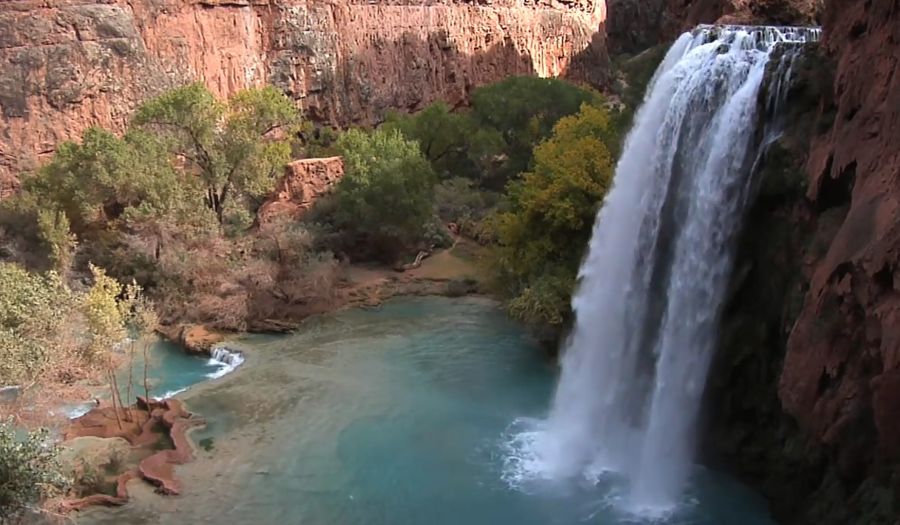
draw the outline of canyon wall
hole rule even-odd
[[[721,452],[725,460],[768,495],[778,516],[786,523],[844,524],[849,523],[896,525],[900,516],[900,220],[900,4],[895,0],[829,0],[823,15],[824,41],[810,48],[798,69],[789,96],[786,132],[763,161],[759,195],[748,220],[734,281],[734,293],[723,327],[721,351],[711,379],[710,448]]]
[[[824,53],[834,62],[834,87],[820,110],[834,120],[830,128],[814,138],[806,167],[809,182],[807,196],[819,215],[841,209],[837,229],[825,253],[809,266],[809,290],[796,323],[790,333],[778,392],[785,411],[796,419],[802,432],[815,437],[832,460],[836,475],[850,492],[865,483],[892,484],[896,503],[900,462],[900,4],[895,0],[832,0],[825,14]]]
[[[78,137],[84,128],[94,124],[121,131],[137,104],[162,90],[196,80],[204,81],[215,93],[225,96],[241,88],[272,83],[287,92],[314,121],[339,125],[377,122],[388,109],[416,110],[438,98],[462,105],[473,88],[514,74],[569,77],[602,82],[607,66],[603,26],[606,14],[604,0],[8,0],[0,4],[0,198],[14,190],[18,173],[36,166],[62,141]]]
[[[607,30],[611,50],[615,52],[638,52],[653,46],[673,40],[682,32],[692,30],[696,25],[713,23],[734,24],[816,25],[824,0],[607,0],[608,10]]]

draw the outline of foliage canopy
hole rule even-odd
[[[0,422],[0,523],[15,523],[29,506],[35,503],[42,497],[48,496],[61,490],[68,484],[61,472],[57,449],[49,439],[47,431],[43,430],[28,433],[24,436],[18,436],[12,421]]]
[[[366,243],[375,247],[384,255],[395,254],[421,239],[433,217],[431,192],[435,182],[433,170],[422,154],[417,143],[407,140],[397,131],[379,129],[368,133],[358,130],[349,130],[338,140],[338,146],[344,157],[345,174],[336,191],[337,206],[335,217],[338,226],[351,233],[363,237]]]
[[[567,321],[569,313],[569,299],[574,288],[578,267],[589,240],[596,213],[612,181],[614,166],[610,149],[615,146],[616,136],[608,114],[604,109],[585,104],[576,115],[563,118],[554,126],[551,138],[536,147],[534,168],[509,184],[503,211],[495,215],[493,222],[499,245],[496,251],[496,265],[499,282],[511,297],[510,310],[516,316],[530,323],[560,326]]]
[[[197,174],[205,190],[205,203],[223,223],[227,200],[235,197],[254,198],[266,194],[273,186],[284,165],[290,160],[292,135],[299,129],[300,116],[292,101],[272,86],[239,91],[226,102],[221,102],[200,82],[169,91],[143,104],[134,116],[134,124],[141,130],[151,132],[161,138],[175,160],[182,160],[188,170]]]
[[[533,147],[549,136],[555,123],[561,118],[578,112],[583,103],[600,105],[603,100],[599,93],[559,79],[527,77],[514,77],[476,89],[472,95],[470,111],[453,111],[445,102],[437,102],[412,115],[389,114],[384,127],[401,131],[406,138],[418,142],[422,151],[440,178],[465,177],[478,181],[479,186],[496,191],[502,190],[506,182],[527,169],[531,163]]]

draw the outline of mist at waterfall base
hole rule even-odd
[[[563,354],[562,371],[549,418],[528,423],[514,438],[516,479],[525,486],[542,481],[579,478],[598,486],[612,486],[622,490],[620,509],[644,518],[676,519],[683,505],[689,504],[699,470],[693,463],[695,427],[732,265],[732,254],[742,218],[752,192],[752,167],[766,143],[779,131],[772,127],[758,129],[761,109],[777,116],[794,61],[804,42],[819,39],[818,29],[705,26],[682,36],[674,43],[654,76],[618,164],[614,184],[599,213],[587,255],[580,271],[580,286],[573,300],[576,322]]]
[[[635,523],[615,507],[616,489],[600,490],[592,484],[558,483],[523,490],[515,481],[510,440],[519,428],[509,425],[518,416],[538,419],[546,414],[558,369],[520,326],[510,321],[498,304],[487,300],[426,297],[394,300],[377,309],[350,310],[308,321],[296,335],[249,335],[235,342],[248,355],[240,373],[189,389],[181,397],[208,425],[189,434],[197,445],[196,460],[177,469],[185,490],[177,498],[155,495],[152,487],[131,483],[132,501],[122,508],[94,508],[79,517],[79,523],[118,525],[224,523],[238,525],[326,524],[353,525],[571,525],[579,524],[620,525]],[[695,504],[685,510],[680,525],[769,525],[763,501],[728,477],[704,470],[691,488]]]

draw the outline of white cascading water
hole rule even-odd
[[[206,376],[214,379],[222,377],[230,373],[240,366],[244,361],[244,356],[240,351],[232,350],[225,347],[214,347],[211,351],[211,357],[207,365],[217,367],[216,371],[207,374]]]
[[[818,40],[819,29],[760,27],[703,26],[681,36],[673,45],[654,76],[618,164],[613,187],[599,212],[586,258],[580,270],[580,285],[572,304],[577,318],[562,361],[562,373],[550,415],[532,446],[530,466],[546,479],[585,476],[591,479],[606,471],[618,472],[628,480],[627,510],[643,514],[666,513],[678,503],[693,464],[693,433],[731,269],[733,245],[751,190],[751,174],[764,130],[757,130],[760,89],[770,60],[767,110],[775,110],[791,73],[791,60],[802,42]]]

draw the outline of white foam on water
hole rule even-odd
[[[208,366],[217,367],[216,371],[206,374],[206,376],[212,379],[217,379],[223,377],[237,369],[244,361],[244,356],[240,351],[232,350],[225,347],[216,347],[212,349],[211,357],[207,363]]]
[[[562,357],[562,374],[547,421],[517,421],[508,432],[503,479],[513,488],[527,488],[530,481],[582,479],[606,487],[610,472],[616,474],[628,493],[614,498],[620,511],[642,522],[665,522],[691,501],[684,492],[693,466],[694,430],[731,271],[735,242],[752,190],[752,167],[762,147],[759,127],[762,116],[776,110],[789,88],[793,62],[804,42],[819,40],[819,29],[734,26],[702,26],[674,42],[654,76],[625,144],[612,186],[598,214],[588,252],[579,272],[580,284],[572,302],[576,320]],[[769,82],[768,99],[759,102],[764,82]]]
[[[182,388],[166,392],[161,396],[154,396],[153,399],[159,401],[171,398],[175,396],[188,390],[190,387],[184,387]]]

